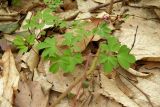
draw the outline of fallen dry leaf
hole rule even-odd
[[[33,73],[34,69],[35,68],[38,66],[39,60],[39,56],[37,48],[33,47],[30,51],[25,53],[22,57],[21,60],[25,62],[29,68],[31,72],[32,71]]]
[[[144,9],[130,9],[130,12],[127,14],[133,14],[133,12],[135,16],[129,16],[128,20],[127,18],[125,22],[125,23],[122,24],[122,27],[120,31],[116,31],[115,34],[119,39],[122,44],[126,44],[130,49],[133,43],[134,39],[135,38],[135,43],[133,48],[131,52],[131,53],[135,55],[136,59],[139,60],[145,58],[150,57],[150,61],[160,61],[160,49],[159,51],[160,43],[160,32],[159,28],[160,24],[155,21],[157,20],[146,20],[142,18],[154,18],[154,15],[153,15]],[[136,30],[136,28],[138,25],[138,29],[137,33],[136,38],[135,37]]]
[[[102,72],[101,75],[101,79],[102,89],[97,90],[100,91],[98,92],[105,96],[113,99],[117,102],[121,103],[123,106],[130,107],[140,107],[140,106],[127,96],[117,87],[115,81],[113,80],[108,79]]]
[[[160,93],[160,81],[159,83],[160,78],[159,80],[160,74],[159,69],[156,69],[148,70],[142,67],[139,71],[141,72],[143,71],[148,72],[153,74],[153,75],[147,78],[139,78],[138,76],[137,80],[138,78],[138,83],[136,84],[135,85],[139,88],[148,96],[152,103],[154,107],[159,107],[160,105],[160,95],[159,97]],[[144,95],[145,94],[143,94],[136,88],[127,81],[126,80],[122,78],[123,82],[133,91],[134,95],[133,100],[138,104],[141,106],[148,107],[150,107],[150,104]]]
[[[40,73],[38,75],[38,73],[37,69],[34,69],[34,74],[33,81],[35,81],[39,82],[39,83],[41,86],[44,93],[44,94],[48,94],[52,86],[52,84],[48,82],[46,76],[44,74]]]
[[[95,7],[99,4],[97,3],[96,3],[92,0],[85,0],[87,1],[83,0],[77,0],[78,10],[82,12],[86,12],[89,11],[90,8]],[[86,4],[87,4],[87,5],[86,6]]]
[[[19,85],[19,91],[17,94],[16,92],[15,99],[16,97],[15,102],[15,106],[18,107],[47,107],[49,96],[49,94],[44,95],[43,90],[42,92],[41,86],[38,82],[32,81],[31,81],[27,83],[25,82],[20,82]]]
[[[14,58],[12,53],[11,50],[7,50],[2,57],[2,60],[4,64],[3,63],[3,68],[2,77],[0,79],[0,90],[1,88],[0,95],[0,107],[12,107],[13,102],[14,90],[15,92],[18,88],[19,77],[19,73],[16,67]]]

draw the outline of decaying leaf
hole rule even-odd
[[[41,73],[42,74],[38,74],[37,69],[34,69],[34,75],[33,80],[39,82],[42,88],[42,92],[43,90],[44,94],[48,94],[52,86],[52,84],[48,82],[46,76],[45,76]]]
[[[71,20],[75,19],[78,14],[79,14],[79,10],[69,10],[71,11],[63,12],[58,14],[62,19],[67,20]]]
[[[98,5],[98,3],[96,3],[92,0],[85,0],[87,1],[81,0],[77,0],[78,10],[82,12],[86,12],[90,10],[89,9]],[[86,4],[87,4],[87,5],[86,6]]]
[[[74,70],[77,71],[71,74],[66,74],[62,72],[64,71],[60,71],[54,74],[52,73],[48,73],[47,76],[47,80],[51,83],[53,84],[52,90],[59,92],[63,92],[72,84],[76,77],[78,77],[81,72],[84,71],[83,68],[78,67]],[[76,94],[77,91],[80,84],[77,84],[76,87],[73,88],[71,92],[71,93]]]
[[[101,73],[101,79],[102,89],[99,90],[99,94],[100,93],[105,96],[116,100],[116,101],[120,103],[124,106],[129,107],[140,107],[140,106],[127,96],[117,87],[115,81],[108,79],[105,75]]]
[[[11,33],[15,31],[19,26],[18,21],[16,22],[12,22],[4,23],[0,23],[0,31],[2,31],[4,33]]]
[[[145,73],[139,72],[131,68],[130,67],[127,71],[132,74],[136,76],[143,77],[149,76],[151,74],[147,74]]]
[[[20,82],[19,85],[19,91],[16,95],[15,103],[16,107],[47,107],[49,95],[48,94],[44,95],[44,94],[39,83],[37,82],[32,81],[27,83],[25,82]]]
[[[23,61],[26,63],[30,70],[31,71],[33,72],[34,71],[34,67],[35,69],[38,65],[39,59],[38,51],[37,48],[33,47],[30,51],[24,54],[21,59]]]
[[[154,60],[159,61],[160,61],[160,48],[159,50],[160,44],[160,35],[159,37],[160,31],[159,29],[160,23],[157,23],[156,20],[146,20],[143,18],[154,18],[154,17],[153,13],[149,13],[149,12],[143,9],[130,9],[129,15],[130,14],[134,15],[133,14],[133,12],[135,16],[128,16],[130,17],[126,19],[125,23],[122,24],[122,27],[120,31],[116,31],[115,35],[117,36],[122,44],[126,44],[127,46],[131,48],[132,45],[134,40],[135,39],[135,43],[133,48],[131,52],[132,53],[134,54],[137,60],[139,60],[145,58],[150,57],[150,61]],[[135,37],[136,29],[137,25],[138,27],[137,33]]]
[[[7,50],[2,57],[3,64],[3,68],[2,77],[0,79],[0,90],[1,88],[0,95],[0,107],[12,107],[13,102],[13,98],[14,92],[15,91],[18,89],[19,75],[19,73],[16,67],[13,55],[11,51],[12,50]]]
[[[159,83],[160,78],[159,80],[160,74],[159,69],[156,69],[148,70],[142,67],[141,69],[140,67],[140,71],[144,71],[152,73],[153,75],[147,78],[139,78],[138,76],[138,83],[136,84],[135,85],[139,88],[148,96],[151,101],[153,106],[155,107],[159,107],[160,105],[160,95],[159,97],[160,93],[160,81]],[[134,95],[133,100],[138,104],[141,106],[148,107],[150,107],[150,104],[147,99],[142,92],[141,92],[127,81],[126,80],[122,78],[123,82],[133,91]]]

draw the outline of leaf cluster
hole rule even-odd
[[[99,64],[103,64],[104,71],[108,72],[112,72],[111,71],[119,66],[123,67],[124,69],[128,69],[132,63],[133,64],[135,62],[135,58],[131,53],[130,55],[130,50],[126,45],[122,45],[118,42],[117,38],[111,35],[111,30],[106,23],[102,23],[98,25],[99,26],[91,30],[90,31],[85,29],[85,25],[87,25],[87,23],[82,21],[74,21],[71,26],[72,27],[69,28],[73,30],[64,34],[64,40],[62,44],[62,46],[66,46],[68,47],[62,50],[57,44],[58,42],[53,35],[53,37],[48,37],[43,41],[38,44],[37,47],[40,50],[42,50],[42,56],[43,58],[51,61],[51,64],[50,71],[54,73],[62,69],[65,72],[70,72],[74,71],[75,67],[83,62],[82,54],[80,52],[80,48],[76,45],[80,42],[84,41],[88,36],[93,35],[98,35],[107,40],[101,43],[100,44],[100,49]],[[26,22],[28,23],[24,26],[29,29],[43,29],[45,25],[52,25],[55,27],[66,27],[66,22],[65,22],[58,17],[53,15],[52,12],[58,5],[62,3],[61,0],[44,0],[44,1],[48,6],[50,8],[47,8],[42,11],[36,12],[38,13]],[[15,40],[13,42],[22,53],[26,52],[33,45],[35,41],[35,35],[31,35],[26,37],[17,36]],[[42,30],[40,34],[44,32]]]
[[[35,36],[34,35],[30,35],[26,37],[18,36],[17,35],[13,42],[14,45],[17,46],[17,47],[20,51],[22,53],[27,52],[30,47],[34,44],[35,40]]]
[[[102,24],[98,26],[100,27],[94,29],[94,33],[99,35],[107,39],[108,40],[103,43],[102,42],[100,49],[101,47],[101,52],[99,60],[100,64],[102,64],[104,67],[104,71],[109,72],[110,72],[114,69],[118,67],[119,65],[125,69],[127,69],[131,66],[130,65],[134,63],[136,59],[135,58],[131,53],[130,55],[130,50],[126,45],[122,45],[118,42],[117,38],[111,35],[111,31],[108,27],[107,24],[103,23]]]

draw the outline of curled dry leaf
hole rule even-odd
[[[3,64],[3,68],[2,77],[0,79],[0,90],[1,88],[0,95],[0,107],[12,107],[13,102],[13,98],[14,92],[15,91],[18,89],[19,75],[19,73],[16,67],[14,58],[12,53],[11,50],[7,50],[2,57]]]
[[[135,70],[131,68],[130,67],[127,71],[132,74],[136,76],[143,77],[145,77],[151,75],[148,73],[143,73]]]
[[[118,68],[117,71],[121,74],[126,77],[130,80],[136,83],[138,82],[137,77],[134,75],[130,73],[124,69],[122,68]]]

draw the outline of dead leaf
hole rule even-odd
[[[155,12],[158,17],[160,18],[160,9],[154,9]]]
[[[10,22],[4,23],[0,23],[0,31],[2,31],[4,33],[11,33],[15,31],[15,29],[16,31],[19,26],[18,21],[16,22]]]
[[[88,12],[90,8],[95,7],[99,4],[97,3],[96,3],[92,0],[85,0],[87,1],[83,0],[77,0],[78,10],[82,12]],[[87,4],[87,5],[86,6],[86,4]]]
[[[39,58],[38,51],[36,47],[35,49],[34,45],[33,47],[30,51],[25,53],[22,57],[21,60],[25,62],[28,66],[31,72],[32,71],[33,73],[34,69],[35,68],[38,66]]]
[[[39,75],[37,69],[34,69],[34,74],[33,81],[35,81],[39,82],[40,86],[41,84],[42,90],[46,96],[47,93],[48,94],[52,86],[52,84],[47,81],[47,77],[41,73]]]
[[[58,17],[59,15],[62,19],[67,20],[72,20],[76,18],[79,13],[79,10],[70,10],[70,11],[59,13],[58,12]]]
[[[90,12],[87,12],[83,13],[79,13],[75,20],[79,20],[88,19],[92,17],[92,14]]]
[[[156,7],[160,8],[160,1],[158,0],[140,0],[142,1],[138,4],[142,4],[140,5],[145,6]]]
[[[60,94],[54,91],[51,91],[50,93],[48,106],[46,107],[53,107],[51,106],[53,102],[57,99],[57,95],[58,97],[59,95]],[[71,107],[70,103],[69,105],[70,100],[71,99],[65,98],[63,99],[62,99],[60,103],[55,106],[58,107]]]
[[[64,71],[60,71],[54,74],[49,72],[48,72],[47,76],[47,80],[51,83],[53,84],[52,90],[59,92],[63,93],[61,92],[63,92],[72,84],[76,77],[78,77],[81,72],[85,70],[84,69],[79,67],[78,67],[74,70],[77,71],[71,74],[66,74],[62,72]],[[80,84],[77,84],[76,87],[73,88],[71,92],[71,93],[76,94],[77,91]]]
[[[19,84],[17,93],[15,95],[15,106],[18,107],[27,107],[31,104],[32,100],[31,96],[32,97],[31,95],[30,88],[29,88],[27,83],[22,81],[19,81]]]
[[[123,106],[130,107],[140,107],[140,106],[127,96],[117,87],[115,81],[113,80],[108,79],[102,72],[101,74],[101,79],[102,89],[98,90],[99,92],[100,93],[105,96],[113,99],[117,102],[121,103]]]
[[[122,27],[120,31],[116,31],[115,34],[119,39],[122,44],[126,44],[127,46],[131,48],[132,45],[135,38],[135,43],[135,44],[131,52],[131,53],[135,55],[136,59],[139,60],[144,58],[151,57],[150,61],[153,60],[160,61],[160,49],[159,51],[160,43],[160,35],[159,37],[160,32],[159,28],[160,24],[153,20],[146,20],[142,18],[153,18],[154,16],[150,13],[144,9],[132,9],[131,8],[130,13],[135,14],[135,16],[129,16],[128,20],[127,18],[125,22],[125,23],[122,24]],[[136,39],[135,37],[136,29],[137,25],[138,26],[138,30],[137,32]]]
[[[2,60],[4,64],[3,63],[3,67],[2,78],[0,78],[0,85],[1,89],[0,96],[0,103],[1,101],[0,106],[3,107],[12,107],[13,102],[13,98],[14,92],[15,91],[18,89],[19,75],[19,73],[16,67],[13,55],[11,51],[12,50],[7,50],[2,57]]]
[[[44,95],[44,94],[39,83],[37,82],[31,81],[27,83],[23,82],[20,82],[19,87],[19,91],[16,95],[15,103],[16,107],[47,107],[49,95],[47,94],[48,95]]]
[[[147,78],[139,78],[138,76],[137,80],[138,78],[138,83],[136,84],[135,85],[141,89],[150,99],[154,107],[159,107],[160,105],[160,96],[157,95],[160,95],[160,84],[159,80],[160,80],[159,78],[160,74],[160,70],[158,69],[156,69],[148,70],[142,67],[140,70],[141,71],[143,71],[153,73],[153,75]],[[122,78],[123,82],[133,91],[134,95],[133,100],[138,104],[141,106],[148,107],[150,107],[150,104],[144,95],[132,85],[127,81],[126,80]]]

